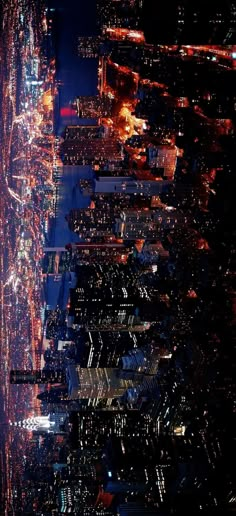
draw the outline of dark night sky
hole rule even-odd
[[[77,36],[82,35],[92,35],[96,33],[96,4],[95,0],[50,0],[50,7],[55,7],[57,14],[57,37],[56,41],[57,47],[58,79],[62,81],[63,85],[60,101],[61,107],[65,107],[78,95],[92,95],[97,93],[97,59],[81,59],[77,56],[76,49]]]

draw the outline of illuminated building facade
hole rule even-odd
[[[35,416],[13,423],[11,421],[10,425],[20,429],[26,430],[30,432],[45,433],[52,433],[54,434],[63,433],[63,425],[67,417],[67,413],[61,413],[57,414],[54,414]]]
[[[73,365],[69,365],[66,372],[69,398],[74,399],[114,398],[121,397],[129,387],[133,386],[135,382],[131,379],[122,378],[119,369],[111,368],[82,368],[79,366]]]
[[[134,29],[138,28],[140,23],[140,17],[142,4],[142,0],[132,0],[128,2],[125,0],[97,0],[97,17],[98,25],[102,31],[107,28],[112,27],[116,27]]]
[[[119,410],[113,411],[108,409],[106,410],[102,410],[96,409],[96,410],[73,412],[70,417],[70,421],[72,425],[73,436],[79,447],[82,445],[83,449],[97,448],[105,444],[109,436],[124,438],[131,437],[143,438],[157,435],[157,429],[156,425],[150,417],[135,409],[129,411],[125,410],[121,411]]]
[[[153,264],[157,263],[161,260],[168,260],[169,258],[169,251],[164,248],[161,242],[157,241],[158,242],[149,243],[145,243],[144,245],[138,254],[138,260],[143,264]]]
[[[45,384],[50,383],[48,384],[59,383],[65,383],[65,374],[63,370],[10,370],[10,384]]]
[[[71,253],[63,247],[61,248],[52,247],[50,248],[44,248],[44,256],[42,262],[42,269],[44,274],[53,274],[58,275],[62,274],[67,271],[72,269],[73,266],[71,258]]]
[[[117,367],[121,358],[124,355],[137,346],[137,343],[144,343],[144,335],[137,334],[134,332],[124,332],[101,331],[103,332],[95,331],[83,333],[83,351],[81,354],[80,363],[82,367]]]
[[[130,254],[131,254],[132,250],[130,247],[126,247],[123,243],[111,243],[105,242],[103,243],[85,243],[69,244],[66,246],[69,251],[70,249],[73,257],[72,260],[77,263],[81,264],[102,263],[106,264],[111,263],[126,263]]]
[[[71,210],[68,216],[68,220],[69,228],[77,233],[85,239],[90,239],[100,237],[105,237],[111,235],[115,219],[114,209],[107,211],[100,209],[89,209]]]
[[[84,118],[97,119],[103,117],[111,117],[113,109],[114,101],[110,96],[103,94],[104,95],[86,96],[80,96],[76,98],[76,107],[79,118]]]
[[[120,218],[116,220],[115,233],[117,237],[130,240],[137,239],[156,239],[165,231],[174,230],[180,223],[183,227],[188,225],[188,218],[177,212],[171,212],[158,209],[153,211],[147,210],[129,210],[122,212]]]
[[[102,330],[105,327],[111,331],[114,325],[126,327],[131,326],[136,320],[138,321],[137,311],[140,303],[143,305],[143,301],[137,299],[134,294],[133,294],[123,287],[121,288],[117,287],[112,289],[106,288],[94,288],[88,293],[82,287],[77,287],[77,289],[71,291],[71,307],[70,311],[74,318],[74,323],[84,327],[88,330],[95,327]]]
[[[80,186],[81,192],[85,195],[104,193],[110,193],[133,194],[140,194],[146,196],[158,195],[168,190],[173,183],[174,182],[166,180],[155,181],[155,177],[151,180],[136,180],[131,177],[100,177],[91,182],[87,189],[80,181]]]
[[[86,58],[97,58],[99,54],[100,39],[99,37],[89,36],[81,36],[79,37],[78,38],[78,44],[77,48],[79,57]]]
[[[73,318],[74,325],[83,326],[89,331],[93,328],[99,330],[107,329],[111,331],[114,326],[126,328],[139,322],[150,321],[148,322],[158,321],[162,315],[166,313],[167,307],[162,297],[155,286],[145,285],[144,281],[138,280],[141,276],[141,272],[137,270],[137,281],[129,275],[129,267],[117,265],[117,270],[113,271],[111,266],[109,271],[102,276],[98,272],[93,278],[89,276],[89,272],[82,269],[78,271],[78,284],[75,289],[71,289],[70,298],[70,314]]]
[[[177,155],[177,147],[175,146],[164,145],[158,146],[149,145],[148,150],[148,163],[151,168],[157,168],[163,170],[163,177],[169,180],[173,180],[175,175]]]
[[[89,138],[89,137],[83,140],[79,139],[66,139],[63,143],[61,147],[62,160],[65,165],[94,165],[99,168],[111,161],[114,163],[118,163],[122,161],[122,150],[115,137]]]
[[[64,141],[70,140],[83,140],[83,141],[88,139],[91,140],[98,138],[103,136],[103,127],[96,125],[68,125],[65,130]]]

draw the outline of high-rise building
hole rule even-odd
[[[124,244],[116,242],[112,242],[90,243],[85,243],[67,244],[66,247],[72,254],[72,262],[77,264],[81,264],[88,265],[94,263],[101,263],[105,264],[112,263],[126,263],[130,254],[132,253],[132,248],[124,245]]]
[[[151,323],[147,321],[141,321],[139,317],[131,316],[125,319],[123,317],[122,320],[118,319],[101,320],[97,322],[92,320],[87,328],[90,333],[99,331],[106,332],[124,332],[137,333],[135,332],[143,333],[150,329]]]
[[[43,370],[10,370],[10,384],[45,384],[50,383],[48,384],[59,383],[65,383],[65,372],[62,370]]]
[[[123,371],[124,370],[131,371],[136,371],[140,373],[144,373],[148,375],[154,375],[157,373],[159,360],[161,358],[166,357],[170,358],[170,354],[165,350],[161,350],[155,349],[150,345],[143,348],[135,348],[130,350],[127,355],[122,356],[121,361]]]
[[[81,36],[79,37],[78,38],[78,44],[77,48],[79,57],[86,58],[97,58],[99,54],[100,41],[100,37],[88,36]]]
[[[127,438],[138,437],[143,438],[157,435],[157,426],[150,416],[140,412],[141,411],[135,409],[129,410],[113,410],[109,408],[105,410],[93,409],[85,411],[75,411],[70,414],[70,422],[72,425],[73,441],[80,448],[86,449],[97,448],[105,444],[107,440],[111,436],[116,436],[122,438],[126,437]]]
[[[66,420],[67,416],[67,412],[61,413],[55,414],[51,414],[43,416],[43,415],[38,416],[34,416],[25,419],[21,421],[13,422],[9,423],[16,428],[26,430],[31,432],[33,431],[39,433],[49,433],[58,434],[63,433],[63,426]]]
[[[114,100],[111,96],[103,94],[104,95],[86,96],[80,96],[76,98],[76,105],[78,116],[81,118],[96,119],[104,117],[111,117],[112,115]]]
[[[144,334],[140,335],[139,333],[131,332],[93,331],[91,332],[83,332],[83,346],[81,346],[81,352],[80,363],[82,367],[117,367],[123,355],[127,353],[139,344],[144,344],[148,339],[148,335],[146,335],[146,340]]]
[[[189,218],[178,211],[167,206],[161,207],[159,201],[157,209],[150,210],[148,206],[141,208],[140,207],[129,209],[130,203],[126,207],[122,209],[122,205],[113,207],[110,204],[107,209],[103,209],[109,204],[107,202],[101,209],[96,209],[71,210],[68,219],[70,229],[78,233],[80,237],[90,240],[103,237],[112,237],[113,234],[118,238],[126,240],[149,239],[156,240],[166,231],[170,231],[176,229],[180,223],[183,226],[187,227],[189,223]]]
[[[139,294],[139,297],[129,289],[124,287],[104,288],[93,288],[91,292],[87,292],[84,288],[77,287],[77,289],[71,291],[71,301],[70,314],[74,319],[74,324],[85,327],[88,331],[92,328],[102,329],[106,328],[112,332],[113,325],[127,328],[140,320],[150,321],[147,317],[151,317],[151,320],[155,320],[155,316],[159,316],[156,312],[152,314],[150,303],[146,302]],[[139,317],[139,309],[142,313],[142,318]]]
[[[78,398],[83,399],[106,398],[118,398],[122,396],[129,387],[133,387],[139,381],[132,378],[122,378],[119,369],[113,368],[82,368],[73,364],[68,366],[66,374],[67,378],[69,399],[76,399]]]
[[[87,186],[81,180],[80,185],[81,192],[85,195],[91,195],[91,193],[97,194],[102,193],[110,193],[133,194],[140,194],[146,196],[159,195],[164,192],[168,192],[168,190],[172,185],[174,181],[166,180],[155,180],[154,176],[151,180],[137,180],[131,177],[127,177],[122,175],[118,177],[100,177],[94,180]]]
[[[102,31],[110,27],[126,28],[135,29],[139,28],[141,11],[142,4],[142,0],[97,0],[97,19],[98,25]]]
[[[117,237],[129,240],[144,239],[156,239],[166,231],[174,230],[180,223],[183,226],[187,226],[189,221],[187,217],[176,211],[168,211],[160,209],[151,211],[149,210],[129,210],[121,212],[120,218],[116,219],[115,233]]]
[[[103,137],[104,133],[104,130],[102,126],[100,126],[93,124],[95,125],[68,125],[65,130],[64,136],[64,140],[67,141],[76,141],[93,140],[97,138]]]
[[[79,234],[82,238],[87,239],[91,239],[100,237],[104,237],[108,236],[112,234],[112,230],[115,220],[114,209],[111,208],[111,210],[106,212],[100,209],[92,209],[88,208],[88,209],[71,210],[69,215],[67,217],[69,228],[73,231]]]
[[[66,139],[61,146],[61,150],[62,160],[65,165],[92,165],[99,169],[110,162],[114,163],[118,163],[122,161],[122,148],[114,137],[91,138],[89,137],[85,139],[76,138],[72,139]]]
[[[104,490],[110,493],[124,495],[131,501],[135,501],[140,497],[142,501],[146,503],[148,507],[156,509],[166,500],[166,485],[170,469],[170,451],[164,442],[158,441],[155,435],[144,436],[140,435],[138,439],[134,439],[133,436],[121,438],[116,436],[111,436],[106,448],[107,470],[107,481]]]
[[[145,284],[145,271],[142,271],[138,264],[134,268],[129,265],[118,264],[107,266],[99,264],[97,266],[89,267],[82,267],[78,272],[78,283],[76,289],[71,289],[70,298],[70,314],[74,319],[74,324],[84,326],[88,329],[95,324],[99,327],[107,326],[108,329],[110,324],[119,323],[123,325],[136,320],[147,321],[151,322],[158,320],[166,311],[165,299],[160,295],[157,286]],[[155,300],[155,306],[152,305]]]
[[[143,247],[140,250],[137,255],[139,261],[143,264],[155,264],[157,263],[161,260],[168,260],[169,256],[169,251],[165,249],[160,241],[156,241],[158,242],[149,243],[145,243]]]
[[[177,152],[177,147],[168,145],[148,145],[148,163],[151,168],[157,168],[163,171],[163,178],[173,181],[176,168]]]

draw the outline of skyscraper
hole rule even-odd
[[[111,117],[113,109],[114,100],[111,96],[103,94],[104,95],[86,96],[80,96],[76,98],[76,106],[79,118],[85,118],[96,119],[104,117]]]
[[[148,163],[151,168],[157,168],[163,170],[163,177],[169,180],[173,180],[176,168],[177,152],[177,147],[168,145],[161,145],[157,146],[151,145],[148,148]]]
[[[133,194],[140,194],[144,196],[160,195],[163,192],[167,192],[173,183],[173,181],[169,180],[155,180],[154,176],[151,180],[137,180],[132,177],[122,177],[122,175],[118,177],[101,177],[91,182],[91,187],[81,184],[80,188],[84,195],[91,193],[91,189],[95,195],[101,193],[110,193]]]
[[[13,422],[9,423],[16,428],[24,430],[31,432],[33,431],[35,432],[44,434],[45,433],[49,433],[58,434],[63,433],[63,425],[67,417],[67,413],[60,413],[58,414],[49,414],[46,416],[40,415],[42,416],[34,416],[25,419],[21,421]]]
[[[138,410],[111,410],[113,409],[101,410],[98,409],[94,410],[72,412],[70,416],[70,421],[72,425],[73,440],[79,448],[82,444],[83,449],[97,448],[104,445],[110,436],[116,436],[121,438],[128,437],[138,437],[142,438],[157,435],[157,430],[155,422],[148,416]]]
[[[66,372],[67,378],[69,399],[76,399],[115,398],[121,397],[129,387],[133,387],[138,381],[131,378],[122,378],[119,369],[111,368],[82,368],[79,366],[73,365],[69,365]]]
[[[59,383],[65,383],[65,372],[62,370],[10,370],[10,384],[45,384],[50,383],[48,384]]]
[[[107,266],[99,264],[92,267],[84,267],[78,270],[78,283],[75,289],[71,289],[70,302],[70,315],[73,316],[74,324],[79,326],[83,326],[88,330],[95,325],[102,330],[103,326],[109,329],[109,325],[118,324],[122,326],[130,324],[130,326],[136,321],[150,321],[148,322],[158,321],[162,314],[166,312],[167,307],[156,286],[146,284],[143,275],[145,272],[136,264],[135,270],[129,265],[118,264]],[[155,301],[155,305],[153,308],[153,301]]]
[[[79,139],[66,139],[61,146],[61,150],[62,160],[65,165],[93,165],[99,168],[110,162],[114,163],[118,163],[122,161],[122,152],[121,147],[114,137],[91,138],[89,137],[83,140]]]
[[[74,263],[88,265],[94,263],[102,263],[106,264],[111,263],[126,263],[130,254],[132,253],[131,247],[128,247],[121,243],[116,242],[112,242],[90,243],[85,243],[67,244],[66,247],[71,252],[72,256],[72,262]]]
[[[162,234],[163,236],[165,231],[169,231],[175,229],[180,223],[182,227],[188,225],[188,217],[184,216],[179,212],[175,211],[169,211],[158,209],[153,211],[147,210],[128,210],[121,213],[120,217],[116,219],[115,233],[118,237],[129,240],[144,239],[157,239]]]
[[[108,212],[100,209],[87,209],[71,210],[69,215],[67,217],[69,228],[79,234],[83,238],[87,240],[100,238],[101,237],[105,237],[113,233],[112,229],[115,221],[114,209],[111,208]]]
[[[79,57],[86,58],[97,58],[99,54],[100,39],[99,37],[89,36],[81,36],[79,37],[78,38],[78,44],[77,48]]]
[[[142,2],[142,0],[97,0],[97,19],[98,25],[102,31],[109,27],[115,27],[135,29],[139,27]]]

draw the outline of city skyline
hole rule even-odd
[[[202,2],[174,2],[170,9],[151,0],[97,0],[82,1],[38,0],[3,0],[0,10],[0,184],[0,297],[0,416],[1,422],[0,463],[1,514],[5,516],[46,515],[102,516],[206,514],[229,514],[236,509],[235,476],[233,458],[235,447],[235,256],[234,190],[236,123],[235,71],[236,67],[236,4],[227,2],[206,9]]]

